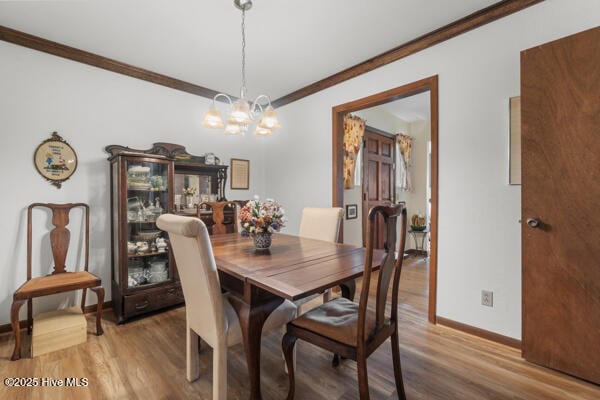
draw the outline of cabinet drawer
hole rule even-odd
[[[123,309],[125,317],[129,317],[145,313],[154,310],[182,303],[183,301],[183,295],[181,287],[177,286],[168,286],[170,287],[159,288],[147,290],[142,293],[124,296],[124,302]]]
[[[177,286],[178,287],[171,287],[166,289],[159,292],[156,299],[162,306],[166,306],[183,303],[184,299],[183,292],[181,287]]]

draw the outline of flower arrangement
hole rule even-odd
[[[195,195],[196,191],[196,188],[194,187],[187,187],[182,190],[182,194],[186,196],[191,196]]]
[[[249,234],[265,232],[272,233],[279,230],[285,226],[286,219],[284,210],[279,203],[272,199],[267,199],[262,203],[256,195],[254,200],[250,200],[240,211],[240,220],[243,231],[242,233],[247,235]]]

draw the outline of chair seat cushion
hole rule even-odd
[[[296,317],[297,313],[297,308],[295,304],[288,300],[284,300],[282,304],[277,307],[268,317],[263,326],[263,333],[273,329],[284,327],[286,323]],[[224,302],[224,312],[227,325],[228,323],[227,340],[227,345],[232,346],[241,342],[242,342],[242,335],[239,320],[234,308],[227,299],[227,294],[223,294]]]
[[[359,304],[342,297],[339,297],[323,304],[305,313],[301,316],[289,323],[293,326],[307,330],[341,343],[351,346],[356,346],[357,342],[357,326],[359,310]],[[366,330],[367,334],[372,331],[375,325],[375,313],[367,309],[366,322]]]
[[[294,304],[299,307],[323,295],[322,293],[317,293],[306,297],[302,298],[294,301]]]
[[[80,271],[78,272],[68,272],[53,274],[45,276],[32,278],[21,286],[14,294],[14,300],[21,300],[79,289],[95,287],[101,285],[101,279],[94,275],[86,271]]]

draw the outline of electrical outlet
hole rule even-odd
[[[481,295],[481,304],[484,306],[493,307],[493,293],[492,291],[482,290]]]

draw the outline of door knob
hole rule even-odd
[[[526,222],[529,227],[534,228],[538,228],[541,223],[541,221],[539,219],[535,218],[528,218]]]

